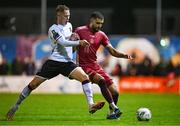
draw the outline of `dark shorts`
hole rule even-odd
[[[75,63],[71,62],[60,62],[51,60],[47,60],[43,65],[40,71],[37,72],[36,75],[47,79],[50,79],[60,74],[64,75],[64,76],[68,77],[71,72],[76,68],[77,68],[77,65]]]
[[[96,63],[91,63],[93,64],[80,65],[85,72],[86,73],[89,75],[90,79],[91,79],[97,74],[101,75],[105,80],[108,87],[109,86],[113,84],[113,82],[110,76],[104,71],[100,65]]]

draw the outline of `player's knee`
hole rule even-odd
[[[38,85],[31,83],[29,83],[28,88],[31,90],[33,90],[37,88],[38,86]]]
[[[81,79],[82,77],[82,81],[89,80],[89,78],[87,74],[82,74]]]
[[[111,94],[118,97],[119,95],[119,91],[118,93],[117,89],[112,89],[114,90],[110,90]]]
[[[119,93],[116,86],[114,85],[116,84],[109,84],[108,89],[110,90],[111,94],[115,96],[119,96]]]

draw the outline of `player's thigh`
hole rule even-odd
[[[89,78],[87,74],[85,73],[81,67],[77,67],[70,73],[69,77],[77,80],[81,82],[86,81],[84,80],[89,80]]]

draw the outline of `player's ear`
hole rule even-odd
[[[90,18],[90,23],[91,23],[95,20],[93,18]]]

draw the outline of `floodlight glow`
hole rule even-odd
[[[160,41],[160,45],[164,47],[165,47],[169,46],[169,42],[170,42],[168,38],[162,38]]]

